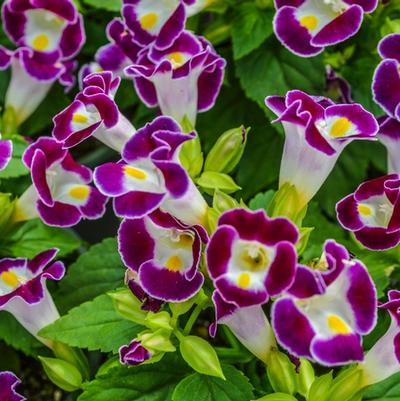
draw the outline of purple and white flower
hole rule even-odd
[[[289,289],[287,294],[274,303],[272,309],[272,324],[278,342],[291,353],[299,357],[305,357],[314,360],[323,365],[329,366],[340,365],[363,360],[362,335],[370,333],[376,324],[377,314],[377,299],[376,290],[366,268],[360,261],[351,259],[347,249],[333,241],[326,241],[324,249],[324,257],[326,261],[327,270],[323,272],[312,269],[306,266],[299,266],[293,286]]]
[[[391,324],[387,331],[367,353],[364,362],[359,365],[364,374],[365,385],[370,385],[382,381],[400,371],[400,291],[392,290],[388,294],[388,301],[379,307],[386,310],[390,313],[391,319]]]
[[[214,291],[213,300],[215,308],[215,322],[211,324],[209,330],[212,337],[216,336],[217,325],[222,324],[227,325],[241,343],[251,352],[266,364],[270,350],[276,346],[274,335],[270,324],[261,306],[255,305],[248,307],[240,308],[233,303],[226,302],[218,291]]]
[[[0,372],[0,401],[23,401],[27,399],[16,392],[16,387],[22,382],[13,373],[9,372]]]
[[[120,362],[122,364],[133,366],[139,365],[152,357],[152,353],[143,346],[140,341],[134,339],[130,344],[122,346],[119,350]]]
[[[242,308],[266,303],[270,296],[277,296],[292,285],[294,279],[297,262],[297,256],[295,245],[298,239],[298,231],[295,225],[285,218],[268,218],[263,210],[254,212],[243,209],[233,209],[221,215],[217,229],[211,238],[206,253],[209,273],[218,292],[225,301]]]
[[[4,169],[8,164],[12,157],[12,155],[13,145],[11,140],[1,140],[1,134],[0,136],[0,171]]]
[[[279,186],[281,187],[287,183],[294,186],[299,196],[299,210],[303,207],[312,199],[329,175],[344,148],[352,141],[358,139],[373,139],[378,131],[378,124],[374,116],[358,104],[334,104],[330,99],[322,97],[312,97],[298,90],[288,91],[286,97],[272,96],[266,98],[266,104],[279,118],[274,121],[283,123],[286,138],[280,171]]]
[[[216,1],[214,0],[195,0],[190,3],[186,5],[186,13],[188,17],[195,15],[201,12],[211,5]]]
[[[57,249],[50,249],[39,254],[30,261],[24,258],[10,259],[4,259],[0,260],[0,309],[10,312],[30,333],[48,346],[52,344],[36,335],[44,327],[52,323],[60,317],[51,295],[48,291],[45,283],[47,279],[59,281],[64,276],[65,268],[61,261],[52,262],[58,251]]]
[[[118,89],[120,82],[120,78],[114,78],[111,71],[88,75],[84,80],[84,88],[76,97],[74,101],[64,110],[54,117],[54,124],[53,135],[57,141],[62,142],[64,148],[72,148],[92,135],[105,144],[116,151],[120,152],[129,139],[135,134],[136,130],[129,121],[119,110],[114,98],[115,94]]]
[[[368,181],[361,184],[354,193],[349,195],[340,201],[336,206],[337,217],[341,225],[346,229],[353,232],[356,238],[366,247],[373,250],[383,250],[392,248],[396,246],[400,243],[400,176],[396,174],[392,174]]]
[[[378,4],[378,0],[275,0],[275,5],[277,12],[274,21],[274,30],[280,42],[292,52],[300,56],[308,57],[316,55],[322,52],[325,46],[329,46],[342,42],[355,35],[359,30],[361,26],[364,13],[370,13],[374,11]]]
[[[185,5],[190,5],[194,3],[194,0],[171,0],[167,1],[145,0],[124,0],[122,12],[125,22],[132,34],[134,39],[139,45],[144,46],[152,44],[159,49],[165,49],[172,45],[175,40],[184,29],[186,20]]]
[[[92,180],[92,173],[90,169],[82,165],[77,164],[67,150],[62,149],[62,145],[52,138],[42,137],[28,147],[23,156],[23,162],[31,171],[33,185],[29,187],[17,202],[15,214],[15,221],[22,221],[39,217],[48,225],[62,227],[68,227],[77,224],[82,218],[93,219],[100,218],[104,213],[107,199],[95,188],[89,185]]]
[[[225,60],[216,54],[210,43],[203,38],[198,38],[194,34],[184,31],[176,39],[172,45],[162,51],[152,46],[145,51],[141,52],[136,63],[128,67],[125,71],[128,77],[133,77],[136,90],[143,102],[149,107],[159,106],[163,114],[172,117],[180,123],[186,118],[195,126],[197,113],[209,110],[214,105],[222,84],[224,74]]]
[[[208,206],[197,188],[179,162],[179,151],[183,143],[194,138],[196,133],[183,134],[175,121],[168,117],[159,117],[138,130],[125,146],[122,153],[123,160],[117,163],[107,163],[95,169],[94,178],[96,185],[103,194],[114,198],[114,209],[117,216],[128,218],[141,218],[159,208],[177,218],[184,223],[190,225],[200,224],[205,225]]]
[[[182,302],[194,296],[200,289],[204,281],[204,277],[199,271],[199,265],[201,257],[202,243],[206,243],[209,237],[202,226],[188,226],[181,223],[168,214],[158,210],[141,219],[127,219],[122,222],[118,235],[119,251],[125,265],[137,274],[136,282],[149,297],[168,302]]]

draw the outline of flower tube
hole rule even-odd
[[[61,145],[51,138],[43,137],[28,147],[24,154],[23,159],[24,164],[30,169],[33,183],[16,203],[14,221],[22,221],[39,217],[48,225],[62,227],[68,227],[77,224],[82,218],[95,219],[100,218],[104,213],[107,199],[95,188],[89,185],[92,180],[91,170],[84,166],[77,164],[67,150],[62,149]]]
[[[200,289],[204,281],[203,275],[198,271],[201,255],[201,245],[208,240],[207,234],[201,226],[188,226],[181,223],[169,215],[160,211],[156,211],[141,219],[127,219],[122,222],[118,235],[119,251],[125,265],[138,275],[136,282],[145,293],[158,300],[169,302],[182,302],[194,296]]]
[[[179,126],[170,117],[159,117],[138,130],[125,146],[122,153],[123,160],[118,163],[107,163],[95,169],[94,178],[96,185],[103,194],[114,198],[114,210],[118,216],[126,218],[141,218],[160,208],[177,218],[185,224],[191,225],[200,224],[204,225],[206,220],[207,204],[197,188],[179,162],[178,158],[181,145],[187,141],[194,138],[195,134],[182,134]]]
[[[136,130],[129,121],[119,110],[114,98],[115,94],[118,89],[120,82],[120,78],[113,79],[112,73],[108,71],[87,76],[84,80],[84,88],[76,97],[74,101],[64,110],[54,117],[54,124],[53,135],[57,140],[62,143],[65,149],[73,147],[80,143],[92,135],[105,144],[116,151],[120,152],[128,140],[135,134]]]
[[[326,242],[324,248],[324,257],[326,261],[327,270],[323,272],[316,271],[306,266],[298,266],[295,282],[285,295],[274,303],[272,309],[272,323],[278,342],[291,353],[299,357],[304,357],[312,359],[323,365],[332,366],[345,364],[363,360],[363,352],[361,336],[370,333],[376,324],[377,315],[376,311],[377,299],[375,286],[365,266],[359,260],[351,260],[349,253],[344,247],[331,240]]]
[[[294,280],[297,261],[295,245],[298,239],[298,231],[295,225],[285,218],[268,218],[263,210],[252,212],[244,209],[236,209],[223,213],[219,220],[217,229],[211,238],[206,253],[209,273],[219,294],[227,303],[232,303],[238,307],[247,307],[266,303],[270,296],[276,296],[288,289]]]
[[[0,136],[0,170],[3,170],[8,164],[12,157],[12,155],[13,145],[11,140],[1,140],[1,134]]]
[[[280,42],[292,52],[300,56],[307,57],[313,56],[322,52],[325,46],[329,46],[342,42],[355,35],[359,30],[361,26],[364,13],[370,13],[374,11],[378,4],[378,0],[275,0],[275,5],[277,12],[274,21],[274,30]]]
[[[159,106],[163,114],[172,117],[180,123],[187,118],[194,127],[197,113],[209,110],[214,105],[222,84],[224,74],[225,60],[216,54],[209,42],[202,38],[198,38],[193,34],[183,31],[171,46],[161,51],[155,48],[149,48],[140,54],[136,63],[125,69],[126,75],[133,78],[136,90],[143,102],[149,107]]]
[[[373,250],[385,250],[397,246],[400,242],[400,176],[396,174],[392,174],[362,183],[353,194],[349,195],[340,201],[336,206],[337,218],[341,225],[346,229],[353,232],[357,239],[366,247]]]
[[[373,139],[378,131],[378,123],[372,114],[368,112],[359,104],[334,104],[330,99],[319,97],[312,97],[298,90],[288,91],[286,98],[275,96],[267,97],[266,104],[278,117],[277,122],[282,122],[285,132],[285,143],[280,171],[279,186],[281,187],[287,183],[294,186],[298,194],[299,200],[298,205],[299,211],[312,199],[329,175],[344,148],[352,141],[358,139]]]
[[[0,372],[0,401],[23,401],[27,399],[16,392],[16,388],[21,382],[13,373],[9,372]]]
[[[14,259],[4,259],[0,260],[0,309],[10,312],[21,324],[27,330],[40,341],[46,345],[51,347],[51,343],[37,336],[37,334],[42,328],[52,323],[60,317],[51,295],[46,288],[45,282],[47,279],[54,280],[60,280],[64,276],[65,268],[62,262],[58,261],[49,265],[57,254],[58,249],[50,249],[39,254],[31,260],[22,258]]]

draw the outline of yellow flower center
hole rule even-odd
[[[360,215],[364,216],[365,217],[369,217],[373,215],[374,213],[373,209],[369,206],[365,204],[358,204],[357,209]]]
[[[8,271],[9,272],[5,272],[0,275],[1,278],[4,283],[13,288],[17,288],[19,286],[20,282],[18,277],[14,272]]]
[[[309,16],[305,16],[300,19],[300,25],[310,31],[312,31],[316,29],[318,25],[318,18],[315,16],[311,15]]]
[[[33,41],[32,44],[33,49],[37,51],[43,51],[47,49],[49,45],[50,42],[48,36],[44,34],[39,34],[41,35],[36,36]]]
[[[181,258],[179,256],[175,255],[169,258],[166,263],[165,266],[169,271],[176,272],[180,271],[183,267],[183,262]]]
[[[244,263],[245,267],[250,271],[255,272],[260,271],[266,268],[269,264],[269,257],[265,249],[260,247],[255,252],[252,248],[242,253],[241,258]]]
[[[144,15],[140,18],[140,23],[141,27],[145,30],[150,30],[156,26],[158,19],[158,15],[155,13],[149,13]]]
[[[178,68],[182,66],[185,62],[185,60],[184,55],[180,52],[174,52],[170,54],[169,53],[168,59],[172,64],[174,68]]]
[[[69,193],[71,197],[75,199],[80,201],[84,201],[88,198],[90,193],[90,188],[87,186],[84,185],[80,186],[76,186],[70,189]]]
[[[131,166],[125,166],[124,169],[125,174],[130,177],[136,179],[140,180],[144,180],[147,178],[147,174],[142,170]]]
[[[80,124],[84,124],[88,123],[89,119],[86,115],[79,113],[74,113],[73,116],[72,121],[75,123]]]
[[[246,289],[250,284],[251,278],[249,273],[241,273],[238,279],[238,286],[241,288]]]
[[[331,128],[330,135],[334,138],[340,138],[345,136],[351,127],[352,125],[351,121],[344,117],[340,117],[342,118],[337,119]]]
[[[351,333],[351,331],[347,324],[344,321],[344,320],[339,317],[335,315],[329,315],[327,319],[329,329],[334,333],[337,334],[347,334]]]

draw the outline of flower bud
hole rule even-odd
[[[1,212],[0,217],[0,230],[3,234],[9,226],[10,225],[12,216],[14,211],[16,200],[12,201],[11,199],[11,195],[9,194],[0,193],[0,208]]]
[[[306,359],[301,359],[301,362],[298,374],[296,374],[297,384],[297,392],[303,396],[306,397],[308,393],[311,386],[315,379],[315,374],[314,369],[311,363]]]
[[[202,175],[198,178],[197,183],[205,192],[211,195],[218,189],[226,193],[232,193],[237,191],[242,188],[239,187],[229,175],[223,173],[208,171],[202,173]]]
[[[208,154],[205,163],[204,171],[208,171],[228,174],[233,171],[239,162],[243,154],[247,140],[247,135],[250,130],[241,125],[240,127],[229,130],[222,134],[218,139]]]
[[[145,323],[144,324],[148,327],[153,330],[163,329],[167,331],[171,331],[174,329],[171,325],[171,317],[169,313],[165,311],[160,312],[156,313],[150,312],[148,313],[145,319]]]
[[[218,357],[213,347],[205,340],[196,336],[179,336],[180,342],[180,352],[185,361],[196,371],[202,374],[213,376],[225,379]]]
[[[115,291],[109,292],[108,295],[112,298],[114,307],[117,312],[124,318],[132,321],[141,325],[144,325],[147,314],[147,312],[141,309],[142,305],[139,299],[135,297],[129,289],[123,288]]]
[[[2,119],[2,129],[3,139],[8,138],[9,138],[13,135],[16,135],[18,132],[17,116],[14,108],[10,106],[8,106],[5,110]]]
[[[336,377],[331,388],[328,398],[329,401],[350,401],[353,397],[357,396],[357,393],[362,389],[363,385],[363,372],[357,368],[351,368],[343,372]]]
[[[299,230],[300,234],[300,238],[297,244],[296,243],[297,254],[300,256],[306,250],[307,246],[310,236],[314,229],[314,227],[301,227]]]
[[[173,314],[174,318],[182,315],[186,313],[192,308],[194,304],[200,304],[205,303],[208,299],[207,295],[205,294],[203,289],[201,289],[197,294],[188,300],[184,302],[170,303],[169,304],[170,309]]]
[[[52,382],[62,389],[70,392],[75,391],[81,388],[82,382],[82,377],[79,371],[75,366],[70,363],[60,359],[54,358],[39,357],[43,367],[47,375]]]
[[[263,397],[253,401],[296,401],[298,400],[294,397],[288,394],[282,393],[273,393],[275,394],[270,394]]]
[[[296,375],[294,366],[288,357],[285,354],[275,349],[270,351],[267,362],[267,372],[270,383],[275,392],[282,392],[288,394],[294,394],[296,391]]]
[[[329,390],[330,391],[333,379],[332,376],[332,370],[326,374],[315,379],[310,388],[308,394],[307,401],[328,401]]]
[[[213,207],[218,213],[222,213],[226,211],[231,209],[238,208],[239,206],[239,202],[235,199],[227,194],[217,189],[214,194],[213,203]]]
[[[175,352],[176,349],[170,340],[170,331],[162,330],[164,329],[160,329],[154,332],[147,331],[142,333],[137,336],[138,341],[140,341],[143,347],[149,350],[155,352]]]

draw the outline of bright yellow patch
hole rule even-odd
[[[72,121],[75,123],[80,124],[84,124],[88,123],[89,119],[88,117],[83,114],[79,113],[74,113],[73,116]]]
[[[250,275],[247,273],[242,273],[239,277],[238,282],[238,286],[241,288],[245,289],[248,287],[249,287],[251,279]]]
[[[19,286],[20,282],[18,276],[14,273],[10,271],[11,272],[5,272],[0,275],[1,278],[4,283],[13,288],[17,288]]]
[[[182,66],[185,62],[185,60],[184,55],[180,52],[174,52],[168,55],[168,59],[172,64],[174,68],[178,68]]]
[[[167,261],[165,267],[169,270],[175,272],[176,272],[180,271],[183,267],[183,262],[181,258],[179,256],[175,255],[173,256],[171,256]]]
[[[32,46],[34,50],[39,51],[43,51],[47,49],[49,45],[50,42],[48,36],[44,34],[39,34],[41,35],[36,36],[32,43]]]
[[[365,216],[363,217],[368,217],[373,215],[374,213],[373,209],[369,206],[365,204],[358,204],[357,209],[360,215]]]
[[[141,27],[145,30],[150,30],[153,28],[154,28],[158,21],[158,15],[155,13],[150,13],[146,14],[140,18],[140,23]]]
[[[348,132],[352,125],[351,121],[344,117],[340,117],[342,118],[337,119],[333,125],[332,126],[330,132],[331,137],[336,138],[340,138],[345,136]]]
[[[90,191],[90,187],[83,185],[81,186],[76,186],[70,189],[69,193],[71,197],[77,200],[81,201],[85,201],[89,197]]]
[[[327,319],[329,329],[334,333],[337,334],[347,334],[351,333],[351,331],[347,324],[339,317],[335,315],[329,315]]]
[[[147,179],[147,175],[143,170],[130,166],[125,166],[124,169],[124,173],[128,176],[132,178],[140,180],[144,180]]]
[[[318,24],[318,18],[315,16],[311,15],[309,16],[305,16],[300,19],[300,21],[299,21],[301,26],[309,30],[309,31],[313,31],[317,28]]]

